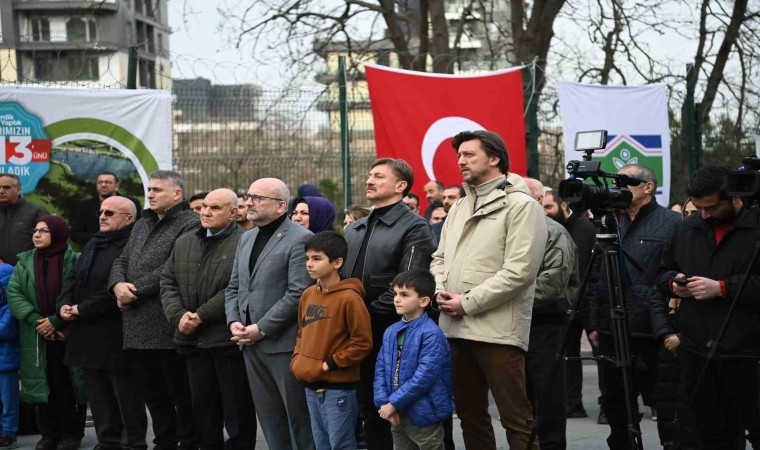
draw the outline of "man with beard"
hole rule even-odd
[[[565,227],[570,234],[578,250],[578,259],[579,277],[583,278],[588,265],[596,238],[596,233],[592,222],[581,214],[573,211],[567,202],[556,196],[553,190],[545,192],[542,204],[547,215]],[[582,418],[588,417],[582,401],[582,391],[583,379],[582,362],[577,359],[569,359],[566,365],[566,404],[567,418]],[[580,357],[580,341],[584,330],[582,313],[576,313],[573,321],[568,325],[570,329],[566,351],[568,357]],[[606,419],[601,408],[597,422],[606,424]],[[601,395],[598,404],[602,403],[603,390],[602,383],[600,378],[599,383]],[[571,301],[577,301],[574,297]],[[582,306],[586,306],[584,301]]]
[[[658,288],[665,299],[676,296],[681,299],[676,318],[678,333],[681,342],[677,354],[682,373],[681,399],[692,402],[684,422],[693,421],[701,441],[697,448],[722,449],[737,448],[737,429],[749,431],[747,438],[755,449],[760,443],[760,421],[757,360],[760,355],[760,329],[757,324],[760,311],[757,294],[760,289],[760,265],[755,260],[720,343],[716,340],[741,285],[760,237],[760,210],[744,207],[741,198],[728,196],[726,185],[729,171],[723,167],[705,166],[693,173],[687,191],[699,213],[691,215],[679,223],[673,236],[665,246],[660,271],[656,280]],[[709,362],[703,374],[707,350],[718,344],[718,358]],[[661,337],[664,342],[674,337],[669,334]]]
[[[122,195],[118,192],[120,185],[120,181],[117,175],[111,172],[100,172],[96,179],[96,183],[97,195],[80,203],[74,216],[71,221],[71,239],[82,247],[89,241],[95,233],[99,231],[99,218],[97,213],[101,208],[101,203],[108,197]],[[130,197],[126,197],[134,204],[137,212],[136,220],[140,218],[141,206],[136,200]]]
[[[255,227],[255,225],[248,217],[247,209],[245,200],[243,195],[238,196],[238,204],[237,206],[235,220],[239,227],[243,228],[245,230],[249,230]]]

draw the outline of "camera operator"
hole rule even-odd
[[[706,166],[694,172],[687,189],[699,214],[690,215],[679,224],[673,237],[666,244],[657,283],[658,288],[665,297],[676,296],[682,298],[675,319],[681,343],[677,351],[682,373],[681,395],[692,402],[690,409],[703,449],[737,449],[737,428],[749,430],[748,439],[756,449],[760,442],[760,415],[758,403],[758,358],[739,358],[735,356],[760,356],[760,305],[757,298],[760,287],[760,269],[758,264],[753,265],[749,279],[738,300],[725,334],[718,343],[719,359],[710,362],[700,380],[709,346],[716,340],[751,260],[755,245],[760,239],[760,211],[755,207],[744,207],[741,198],[728,196],[726,185],[729,171],[722,167]],[[666,343],[673,335],[667,335],[662,337]]]
[[[622,167],[617,173],[635,177],[642,181],[639,185],[629,187],[632,194],[632,200],[627,210],[617,216],[621,246],[620,265],[620,275],[627,311],[630,351],[633,361],[631,373],[634,385],[630,389],[633,421],[637,429],[640,418],[635,397],[640,391],[647,406],[654,406],[653,389],[656,383],[656,374],[658,347],[651,334],[650,315],[650,305],[656,293],[653,287],[665,241],[671,236],[680,218],[679,214],[659,205],[654,197],[657,183],[656,175],[650,168],[640,165],[631,164]],[[602,258],[597,258],[589,285],[589,338],[594,346],[598,346],[600,355],[615,359],[614,340],[611,331],[609,290]],[[608,361],[601,365],[605,387],[605,396],[602,406],[606,414],[611,430],[607,441],[610,448],[631,448],[627,427],[626,401],[621,369]]]

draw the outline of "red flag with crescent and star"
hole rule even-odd
[[[366,70],[373,116],[377,158],[392,157],[406,160],[414,170],[415,179],[412,191],[420,196],[420,211],[424,211],[427,204],[423,187],[429,180],[440,180],[445,186],[462,184],[455,151],[450,144],[452,139],[458,132],[484,129],[498,133],[505,141],[510,161],[510,172],[526,175],[526,138],[523,115],[523,92],[520,68],[474,75],[447,75],[409,71],[367,64]]]

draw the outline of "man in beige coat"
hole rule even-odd
[[[488,389],[493,394],[510,448],[525,449],[530,435],[532,411],[525,389],[525,356],[528,346],[536,276],[541,264],[547,239],[547,226],[541,206],[531,196],[522,177],[508,173],[509,160],[503,140],[495,133],[483,130],[459,133],[451,143],[457,152],[459,166],[468,195],[452,206],[443,228],[438,250],[434,254],[430,269],[436,279],[436,303],[441,312],[440,326],[451,342],[454,372],[454,393],[457,411],[461,421],[466,449],[496,450],[495,436],[488,410]]]

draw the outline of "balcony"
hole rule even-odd
[[[94,12],[92,11],[114,12],[118,10],[119,6],[116,0],[24,0],[15,0],[12,7],[17,11],[45,11],[56,10],[76,11],[78,12],[83,11]]]

